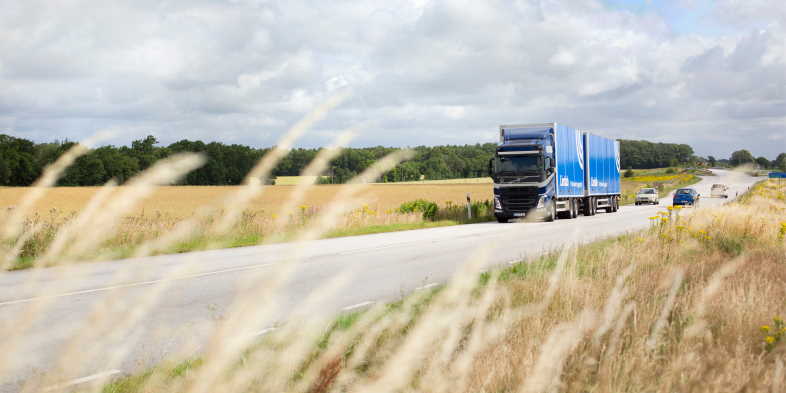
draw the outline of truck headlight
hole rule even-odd
[[[502,210],[502,207],[501,203],[500,198],[498,195],[494,195],[494,206],[496,210]]]
[[[545,195],[540,197],[537,204],[537,208],[540,209],[545,207],[545,203],[546,197]]]

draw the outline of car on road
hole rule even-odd
[[[697,206],[699,202],[701,195],[693,188],[681,188],[676,190],[674,194],[673,201],[673,206]]]
[[[728,188],[729,187],[724,184],[713,184],[712,188],[711,189],[711,197],[716,198],[728,198]]]
[[[659,198],[657,190],[654,188],[643,188],[636,194],[635,205],[650,204],[659,204]]]

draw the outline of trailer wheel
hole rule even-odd
[[[583,200],[583,214],[586,216],[590,216],[592,215],[591,202],[591,197],[588,197]]]

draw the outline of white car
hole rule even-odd
[[[728,188],[729,187],[724,184],[713,184],[712,188],[711,189],[711,197],[716,198],[728,198]]]
[[[657,190],[654,188],[643,188],[639,190],[636,196],[635,205],[650,204],[659,204],[659,198]]]

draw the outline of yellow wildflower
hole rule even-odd
[[[660,218],[659,216],[653,216],[648,218],[651,220],[656,220]]]
[[[765,339],[765,341],[769,344],[771,344],[775,342],[775,337],[771,336],[767,336]]]
[[[768,332],[770,330],[770,326],[766,325],[764,325],[759,328],[764,332]]]

